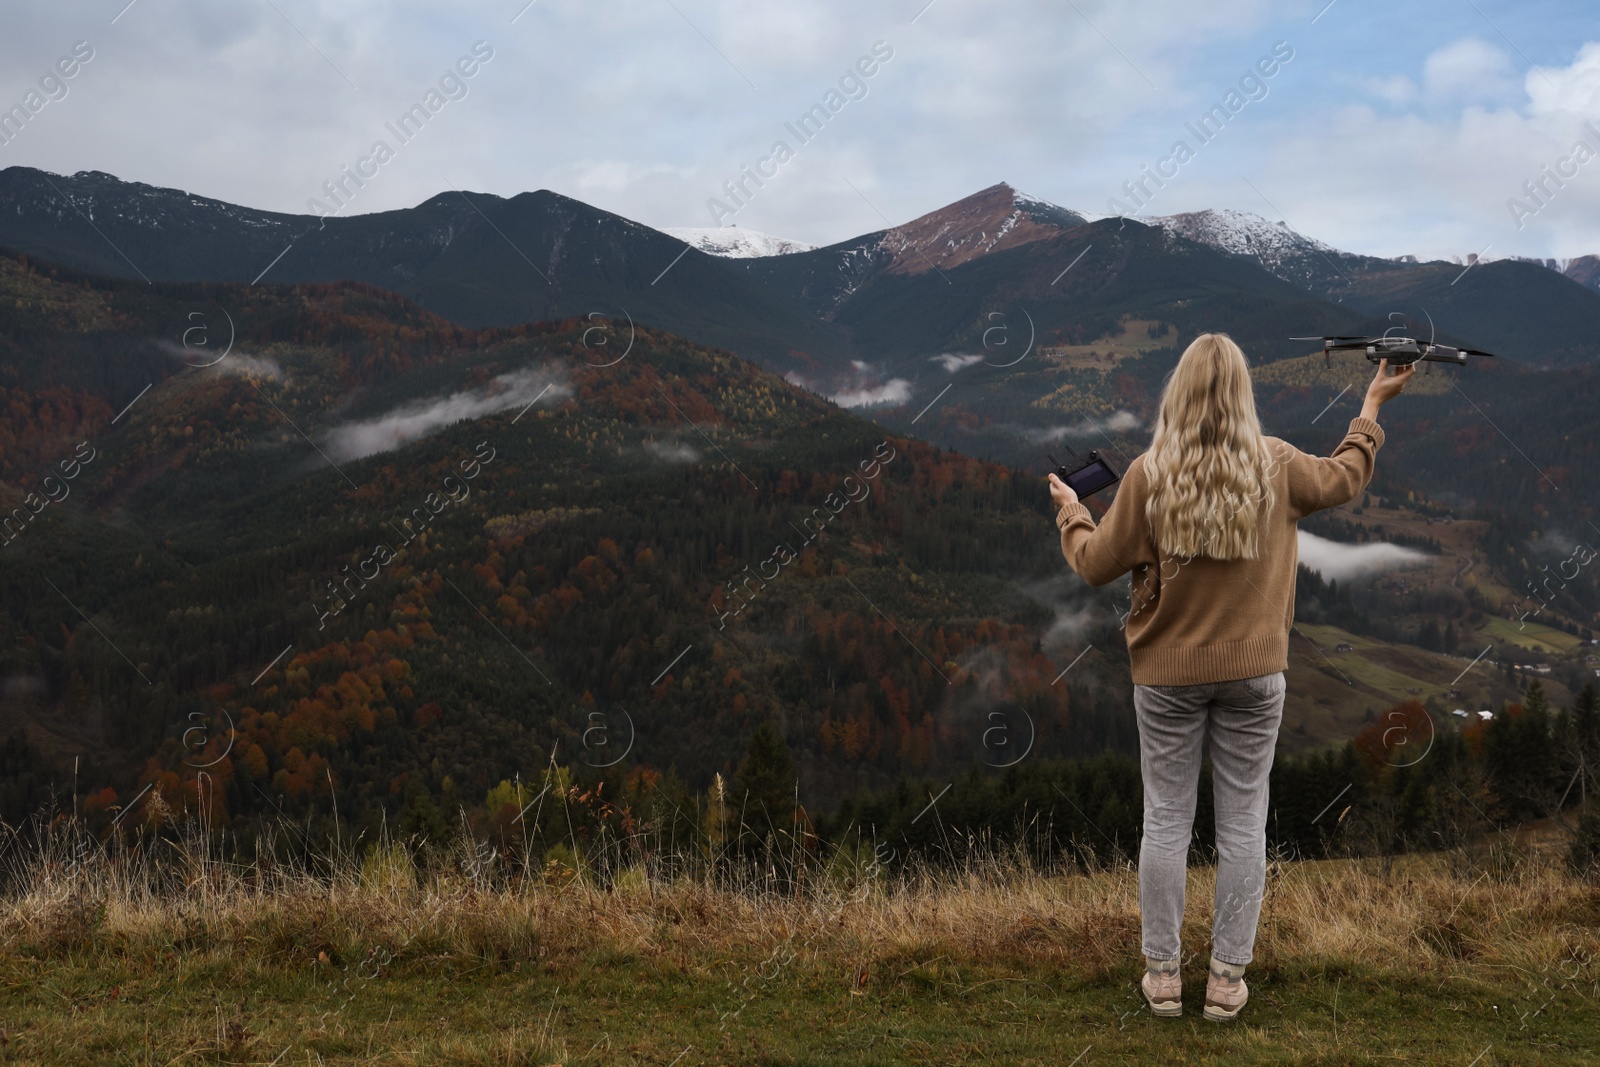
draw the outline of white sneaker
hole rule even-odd
[[[1147,970],[1141,980],[1141,987],[1145,997],[1155,1015],[1161,1017],[1175,1017],[1182,1015],[1181,998],[1181,979],[1179,973],[1175,971],[1167,975]]]
[[[1220,1022],[1233,1020],[1248,1000],[1248,990],[1244,978],[1232,979],[1211,970],[1209,974],[1203,1015],[1207,1019]]]

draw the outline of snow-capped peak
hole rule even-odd
[[[662,231],[708,254],[731,258],[752,258],[808,251],[818,247],[764,233],[732,226],[708,228],[673,228]]]
[[[1148,221],[1189,239],[1235,254],[1255,256],[1271,269],[1285,256],[1301,255],[1309,251],[1338,254],[1337,250],[1326,244],[1298,233],[1280,221],[1276,223],[1256,214],[1229,209],[1208,209],[1203,211],[1156,217]]]
[[[1070,210],[1050,201],[1013,189],[1013,201],[1018,208],[1027,209],[1036,209],[1051,212],[1058,212]]]
[[[1314,291],[1326,291],[1330,285],[1349,285],[1346,268],[1340,265],[1356,257],[1293,230],[1285,223],[1272,221],[1256,214],[1229,209],[1209,209],[1203,211],[1150,218],[1148,224],[1160,227],[1170,235],[1180,237],[1228,253],[1252,258],[1271,274]]]

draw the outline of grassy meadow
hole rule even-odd
[[[327,854],[300,864],[222,862],[192,840],[161,838],[110,851],[55,831],[26,849],[12,835],[0,908],[0,1064],[946,1064],[1352,1063],[1569,1064],[1600,1062],[1600,882],[1574,877],[1562,863],[1557,830],[1497,838],[1451,854],[1271,863],[1248,1005],[1240,1021],[1217,1025],[1201,1019],[1212,871],[1191,869],[1184,1017],[1155,1020],[1141,1002],[1137,875],[1125,861],[1055,873],[1034,869],[1020,856],[974,852],[956,867],[919,865],[893,873],[839,855],[786,880],[774,868],[710,866],[690,877],[657,856],[618,869],[603,881],[554,857],[514,874],[470,843],[414,856],[403,847]]]

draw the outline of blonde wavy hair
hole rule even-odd
[[[1198,336],[1186,349],[1165,383],[1151,445],[1144,457],[1144,471],[1149,488],[1145,510],[1155,544],[1164,556],[1184,558],[1203,556],[1220,560],[1258,558],[1261,526],[1276,500],[1271,478],[1276,461],[1264,439],[1255,406],[1249,369],[1243,352],[1227,334],[1209,333]]]

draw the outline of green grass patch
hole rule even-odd
[[[666,965],[524,960],[492,965],[423,956],[356,977],[300,960],[271,965],[200,955],[132,961],[108,969],[96,960],[9,961],[1,974],[4,1063],[150,1063],[729,1064],[1146,1064],[1150,1063],[1333,1064],[1372,1062],[1566,1064],[1593,1061],[1595,1015],[1584,989],[1511,979],[1495,982],[1443,973],[1423,978],[1364,963],[1277,964],[1252,968],[1247,1014],[1234,1024],[1215,1025],[1199,1017],[1204,965],[1196,961],[1186,971],[1186,1015],[1172,1020],[1150,1017],[1136,989],[1139,965],[1132,960],[1109,976],[946,952],[920,962],[889,954],[858,959],[830,951],[802,954],[781,967],[757,945],[740,954],[708,954]]]
[[[1479,632],[1487,639],[1503,642],[1534,651],[1554,656],[1566,656],[1579,649],[1582,644],[1581,638],[1557,629],[1530,621],[1519,623],[1505,618],[1493,617],[1486,620]]]

